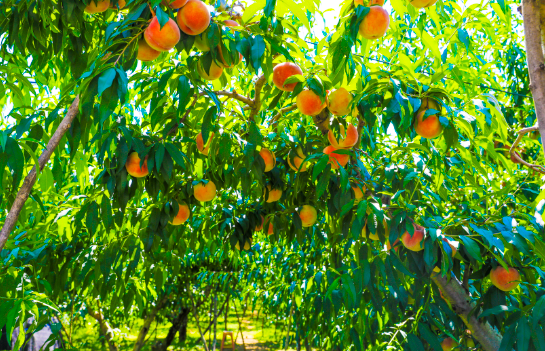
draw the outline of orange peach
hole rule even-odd
[[[143,39],[141,39],[138,43],[137,59],[141,61],[151,61],[155,59],[160,55],[160,51],[158,51],[149,46],[147,42]]]
[[[213,61],[212,60],[210,68],[208,72],[206,72],[204,66],[203,68],[202,60],[197,61],[197,71],[202,78],[209,81],[215,80],[221,77],[221,76],[223,72],[223,67],[217,64]]]
[[[113,2],[114,1],[110,1],[110,5],[109,8],[114,9],[123,9],[126,5],[126,0],[118,0],[118,2],[116,6]]]
[[[364,5],[364,0],[354,0],[354,4],[357,8],[358,5],[369,7],[373,5],[376,5],[383,6],[385,1],[383,0],[368,0]]]
[[[507,270],[501,266],[498,266],[490,271],[490,278],[494,286],[503,291],[507,292],[512,290],[516,288],[519,284],[520,274],[515,268],[511,267]]]
[[[176,226],[181,224],[185,222],[189,217],[190,215],[190,211],[189,206],[185,203],[181,203],[183,204],[179,204],[179,210],[176,216],[169,223]]]
[[[216,194],[216,186],[212,181],[208,181],[206,185],[202,183],[198,183],[198,184],[194,186],[194,195],[197,200],[201,202],[205,202],[210,201],[215,198]]]
[[[173,0],[172,2],[169,0],[163,0],[162,3],[163,5],[168,6],[172,9],[178,9],[182,7],[186,4],[188,0]]]
[[[339,169],[339,163],[341,167],[345,167],[349,160],[349,155],[345,154],[338,154],[333,152],[338,149],[332,146],[327,146],[327,147],[323,149],[323,153],[329,155],[329,164],[331,164],[332,169]]]
[[[265,148],[263,148],[259,153],[259,154],[263,159],[265,164],[265,168],[264,171],[267,172],[271,171],[275,166],[276,164],[276,160],[275,156],[273,152]]]
[[[214,136],[214,132],[209,133],[209,137],[205,146],[204,143],[203,137],[201,132],[197,135],[196,140],[197,148],[200,153],[206,156],[208,155],[210,146],[213,138]]]
[[[268,222],[267,228],[268,226],[267,235],[273,235],[274,233],[274,229],[273,222],[274,221],[270,220]]]
[[[328,108],[330,112],[334,115],[339,116],[344,116],[350,113],[350,106],[352,99],[352,95],[344,88],[342,87],[338,89],[331,92],[328,97]]]
[[[408,231],[407,231],[402,235],[401,240],[402,244],[408,249],[416,252],[420,251],[424,249],[424,243],[425,235],[424,228],[418,225],[414,225],[414,232],[412,237]]]
[[[280,90],[285,91],[293,91],[297,83],[291,83],[284,85],[285,80],[293,75],[302,75],[303,73],[300,67],[293,63],[289,62],[285,62],[277,65],[273,68],[273,82],[276,87]]]
[[[365,185],[359,184],[360,183],[356,183],[351,187],[354,192],[355,202],[353,203],[357,204],[363,199],[366,189]]]
[[[299,214],[302,224],[303,227],[309,227],[313,225],[314,225],[317,220],[317,213],[316,209],[312,206],[308,205],[304,205],[300,211]]]
[[[383,37],[386,33],[389,27],[390,20],[388,12],[380,6],[371,6],[369,11],[362,21],[359,27],[359,34],[363,37],[367,39],[372,40],[377,39]]]
[[[454,349],[454,348],[458,346],[458,342],[453,339],[449,337],[447,337],[441,342],[441,346],[443,351],[450,351]]]
[[[147,163],[148,156],[145,157],[144,162],[142,166],[140,166],[141,162],[137,152],[132,152],[128,157],[127,161],[125,166],[128,173],[135,178],[139,178],[147,176],[149,173]]]
[[[271,185],[266,186],[267,190],[268,191],[264,192],[264,197],[267,193],[268,195],[268,196],[266,200],[267,203],[270,203],[278,201],[281,198],[282,194],[282,189],[273,189]]]
[[[346,133],[344,127],[341,123],[340,128],[340,134],[341,138],[339,142],[334,134],[332,130],[329,130],[328,135],[328,139],[331,145],[337,149],[349,149],[353,147],[357,143],[359,134],[357,128],[353,124],[349,124]]]
[[[211,16],[209,10],[203,2],[199,0],[188,0],[186,4],[178,11],[177,17],[177,21],[180,28],[185,34],[192,35],[197,35],[203,33],[207,29],[209,25],[211,20]]]
[[[397,239],[396,240],[393,245],[391,245],[388,236],[386,239],[386,247],[389,252],[392,248],[393,247],[396,253],[398,252],[399,248],[399,246],[397,245],[399,242],[399,238]]]
[[[299,146],[298,146],[294,156],[294,150],[291,150],[289,154],[288,155],[287,160],[289,167],[293,170],[297,172],[304,172],[307,170],[307,166],[308,162],[309,161],[305,162],[304,161],[306,157],[303,152],[301,147]],[[291,160],[291,159],[293,158],[293,164]]]
[[[298,94],[296,100],[296,104],[298,109],[300,113],[310,116],[314,116],[320,113],[324,109],[326,105],[325,98],[323,99],[312,90],[305,89]]]
[[[84,10],[86,13],[93,14],[105,12],[110,6],[110,0],[102,0],[104,1],[96,0],[90,0],[89,4],[86,6]]]
[[[423,98],[421,101],[421,105],[416,114],[416,119],[414,123],[414,128],[417,134],[424,138],[432,139],[438,137],[441,133],[443,129],[442,125],[440,123],[438,115],[430,115],[424,119],[425,112],[429,109],[440,111],[441,109],[440,105],[432,99],[428,98]]]
[[[158,20],[155,15],[149,25],[146,29],[144,33],[144,38],[150,47],[158,51],[168,51],[172,49],[179,41],[181,37],[179,28],[173,20],[169,18],[166,24],[161,28]]]
[[[409,3],[416,8],[425,8],[429,7],[433,5],[438,1],[436,0],[413,0],[409,2]]]

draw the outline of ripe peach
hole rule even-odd
[[[328,139],[331,145],[337,149],[349,149],[353,147],[357,143],[359,135],[357,129],[353,124],[349,124],[345,134],[345,128],[341,123],[340,128],[340,132],[341,138],[339,143],[332,130],[329,130],[328,135]]]
[[[209,133],[209,136],[206,145],[204,145],[204,142],[201,131],[197,136],[196,139],[197,148],[200,153],[206,156],[208,155],[210,146],[213,138],[214,136],[214,132]]]
[[[338,89],[331,92],[328,97],[328,108],[330,112],[334,115],[339,116],[344,116],[350,113],[350,105],[353,98],[352,95],[344,88],[342,87]]]
[[[183,32],[189,35],[197,35],[203,33],[208,27],[210,23],[211,19],[210,13],[207,7],[202,1],[198,0],[188,0],[186,4],[178,11],[177,17],[177,21],[180,28]]]
[[[429,7],[433,5],[438,1],[436,0],[413,0],[409,2],[409,3],[416,8],[425,8]]]
[[[490,278],[494,286],[503,291],[507,292],[512,290],[516,288],[519,284],[520,274],[515,268],[511,267],[507,270],[501,266],[498,266],[490,271]]]
[[[263,159],[265,163],[265,167],[264,171],[267,172],[271,171],[274,168],[276,164],[276,160],[275,156],[273,152],[265,148],[263,148],[259,153],[259,154]]]
[[[172,9],[178,9],[182,7],[186,4],[188,0],[173,0],[172,2],[169,0],[163,0],[162,3],[163,5],[168,6]]]
[[[354,191],[355,197],[355,202],[353,203],[357,204],[363,199],[366,189],[365,185],[360,184],[358,183],[354,183],[356,184],[352,185],[352,190]]]
[[[456,347],[458,346],[458,342],[453,339],[449,337],[447,337],[441,342],[441,346],[443,351],[448,351],[452,350]]]
[[[319,96],[312,90],[305,89],[298,94],[296,100],[297,107],[300,113],[310,116],[314,116],[320,113],[324,109],[326,105],[325,98],[323,99]]]
[[[86,6],[84,10],[86,13],[93,14],[105,12],[110,6],[110,0],[101,0],[103,1],[97,0],[90,0],[89,4]]]
[[[135,178],[139,178],[147,176],[149,173],[147,163],[148,156],[145,157],[144,162],[142,166],[140,166],[141,160],[139,157],[137,152],[132,152],[128,157],[127,161],[125,166],[128,173]]]
[[[273,189],[271,185],[268,185],[267,188],[268,196],[266,200],[267,203],[270,203],[278,201],[281,198],[282,194],[282,189]],[[264,192],[264,197],[266,194],[266,192]]]
[[[271,220],[268,221],[268,226],[267,235],[273,235],[274,233],[273,221]]]
[[[190,215],[190,211],[189,206],[185,203],[181,203],[183,204],[179,204],[179,210],[176,216],[169,222],[173,225],[179,225],[183,223],[188,219]]]
[[[424,228],[418,225],[414,225],[414,232],[412,238],[408,230],[403,234],[401,238],[402,244],[408,249],[416,252],[420,251],[424,249],[424,243],[425,235]]]
[[[212,61],[209,72],[206,72],[202,64],[202,60],[199,60],[197,64],[197,71],[202,78],[209,81],[219,79],[223,72],[223,67],[218,65],[213,61]]]
[[[265,217],[261,216],[261,220],[260,225],[256,226],[254,230],[255,231],[261,231],[263,229],[264,223],[264,218]]]
[[[305,227],[309,227],[313,225],[314,225],[317,220],[317,213],[316,209],[312,206],[308,205],[304,205],[300,211],[299,214],[300,219],[301,217],[302,226]]]
[[[389,27],[390,20],[388,12],[380,6],[371,6],[369,11],[362,21],[359,27],[359,34],[363,37],[367,39],[372,40],[377,39],[385,35]]]
[[[430,138],[430,139],[438,137],[441,133],[443,129],[442,125],[440,123],[438,115],[430,115],[424,121],[423,118],[426,110],[431,109],[435,110],[440,111],[441,109],[440,105],[432,99],[426,98],[421,99],[421,105],[416,114],[416,120],[414,123],[414,128],[417,134],[425,138]]]
[[[331,164],[332,169],[339,169],[339,163],[341,167],[345,167],[349,160],[349,155],[345,154],[338,154],[333,152],[338,149],[332,146],[327,146],[327,147],[323,149],[323,153],[329,155],[329,164]]]
[[[110,5],[109,8],[114,9],[119,9],[119,10],[123,9],[126,5],[126,0],[118,0],[118,2],[116,6],[113,2],[114,1],[110,1]]]
[[[285,62],[277,65],[273,68],[273,82],[276,87],[280,90],[285,91],[293,91],[297,83],[291,83],[284,85],[285,80],[291,76],[296,74],[302,75],[303,73],[300,67],[293,63],[289,62]]]
[[[173,19],[169,19],[165,25],[161,28],[158,20],[155,15],[149,25],[146,29],[144,33],[144,38],[150,47],[158,51],[168,51],[174,47],[178,43],[180,39],[180,33],[179,29]]]
[[[138,43],[137,59],[141,61],[151,61],[155,59],[160,55],[160,51],[158,51],[149,46],[147,42],[143,39],[141,39]]]
[[[292,170],[296,171],[297,172],[304,172],[307,170],[307,166],[308,162],[309,161],[305,162],[304,161],[306,157],[303,152],[301,147],[299,145],[296,150],[296,155],[293,155],[294,151],[294,150],[290,151],[287,158],[288,164]],[[292,155],[293,157],[293,164],[291,161]]]
[[[383,0],[372,0],[366,1],[366,4],[364,4],[364,0],[354,0],[354,4],[357,8],[358,5],[360,5],[368,7],[375,5],[383,6],[385,1]]]
[[[399,251],[399,246],[397,245],[399,242],[399,238],[397,239],[396,240],[393,245],[390,244],[389,239],[390,238],[386,237],[386,247],[389,252],[392,248],[393,247],[396,253]]]
[[[211,181],[207,181],[209,182],[205,185],[202,183],[198,183],[198,184],[194,186],[194,195],[197,200],[201,202],[205,202],[210,201],[215,198],[216,194],[216,188],[215,184]]]

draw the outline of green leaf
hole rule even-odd
[[[516,328],[517,324],[513,322],[508,328],[504,334],[498,351],[511,351],[515,342],[516,338]]]
[[[480,249],[478,245],[475,241],[468,237],[463,235],[458,236],[463,243],[464,243],[464,247],[471,257],[473,257],[476,261],[481,262],[482,262],[482,258],[480,253]]]
[[[251,57],[252,65],[257,72],[261,66],[262,58],[265,51],[266,46],[262,36],[261,35],[257,35],[254,39],[251,48]]]
[[[165,143],[165,147],[169,154],[176,163],[184,169],[186,169],[184,158],[187,158],[176,146],[170,143]]]
[[[216,106],[211,106],[207,111],[203,119],[201,130],[204,146],[208,141],[208,139],[210,134],[213,130],[213,124],[216,120],[217,108]]]
[[[95,234],[98,227],[99,221],[99,208],[98,204],[94,201],[92,202],[91,202],[88,208],[86,215],[86,226],[91,235]]]
[[[411,351],[425,351],[425,349],[421,341],[418,337],[413,334],[408,334],[407,337],[407,343],[409,346]]]
[[[109,88],[112,84],[115,78],[117,73],[115,69],[113,68],[109,68],[101,74],[98,80],[98,96],[100,97],[105,90]]]
[[[436,334],[431,331],[427,323],[420,322],[418,325],[418,330],[421,336],[429,343],[433,350],[438,351],[443,351],[443,349]]]
[[[155,8],[158,21],[160,25],[160,28],[161,30],[164,26],[169,20],[169,18],[168,14],[164,12],[161,8],[161,6],[156,6]]]
[[[8,156],[7,161],[8,167],[12,170],[13,174],[13,187],[18,188],[20,182],[23,176],[24,164],[25,162],[23,153],[17,142],[13,138],[9,137],[6,142],[5,153]]]
[[[478,318],[483,318],[488,316],[491,315],[495,315],[506,312],[519,311],[520,309],[516,307],[512,306],[499,305],[486,310],[478,316],[480,317]]]
[[[523,317],[518,321],[517,332],[517,349],[520,350],[528,350],[529,348],[529,344],[531,336],[531,329],[529,325],[527,317]]]

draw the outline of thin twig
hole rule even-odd
[[[511,147],[509,151],[511,157],[517,160],[518,162],[527,167],[542,174],[545,174],[545,167],[543,166],[528,163],[527,161],[523,160],[519,153],[516,152],[516,148],[524,136],[526,134],[533,131],[539,130],[538,124],[531,127],[524,128],[517,132],[518,134],[517,138]]]

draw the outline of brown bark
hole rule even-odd
[[[502,336],[494,330],[488,322],[484,321],[479,321],[475,313],[470,316],[470,313],[475,306],[475,302],[471,298],[463,287],[460,281],[455,276],[451,276],[450,280],[438,274],[432,274],[431,278],[436,284],[442,292],[443,297],[451,304],[453,310],[464,322],[485,351],[497,351],[501,343]]]
[[[133,351],[137,351],[141,350],[145,343],[145,339],[153,321],[154,321],[158,313],[166,302],[167,300],[167,296],[164,296],[160,301],[159,299],[157,303],[154,307],[146,317],[142,326],[139,332],[137,339],[133,348]]]
[[[190,312],[189,308],[182,307],[181,311],[172,322],[172,325],[166,337],[155,349],[161,351],[166,351],[168,347],[172,344],[177,333],[180,332],[180,342],[185,342],[187,334],[187,326],[188,316]]]
[[[544,54],[542,49],[541,30],[541,10],[543,5],[541,0],[522,0],[522,11],[524,26],[525,40],[527,63],[530,81],[530,88],[533,97],[537,119],[537,123],[541,136],[541,140],[545,152],[545,73]]]
[[[0,251],[2,250],[6,243],[12,230],[15,226],[19,215],[36,181],[37,177],[36,167],[34,166],[30,172],[25,178],[23,184],[17,194],[14,202],[7,216],[4,224],[0,232]],[[79,110],[79,96],[76,96],[68,110],[67,114],[65,116],[49,141],[46,148],[39,157],[40,172],[42,170],[49,160],[52,154],[60,142],[65,133],[70,127],[72,122]]]
[[[113,331],[108,322],[104,318],[103,314],[100,310],[100,306],[95,310],[90,303],[87,303],[87,310],[90,316],[94,318],[98,322],[100,330],[101,335],[103,335],[108,345],[110,351],[118,351],[118,348],[113,339]]]

